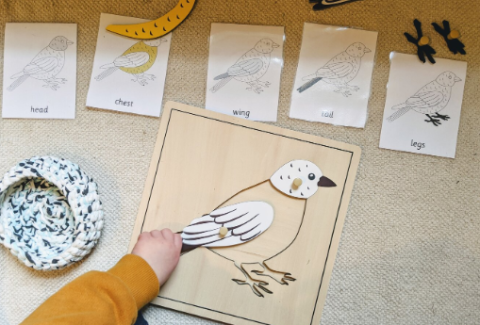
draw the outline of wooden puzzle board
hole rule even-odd
[[[273,293],[258,298],[247,285],[239,285],[231,279],[241,279],[243,275],[232,262],[203,247],[182,255],[178,266],[153,303],[161,306],[227,323],[238,324],[306,325],[319,323],[357,170],[361,152],[359,147],[264,124],[246,121],[178,103],[168,102],[165,107],[140,207],[130,245],[131,250],[141,232],[168,227],[175,232],[180,231],[194,219],[210,212],[234,194],[270,178],[276,170],[288,162],[298,159],[307,160],[319,166],[323,173],[338,185],[333,188],[321,188],[307,200],[303,223],[294,242],[284,251],[268,263],[277,270],[288,271],[297,280],[285,286],[270,280],[268,287]],[[269,198],[257,198],[268,202]]]

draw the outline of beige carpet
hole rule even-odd
[[[479,2],[472,0],[366,0],[321,12],[313,12],[307,0],[200,0],[191,16],[173,35],[164,100],[175,100],[200,107],[204,106],[210,24],[214,22],[230,22],[250,24],[286,25],[285,61],[280,96],[279,118],[276,125],[355,144],[363,147],[363,156],[345,225],[321,324],[478,324],[480,320],[480,140],[479,81],[480,77]],[[39,273],[23,267],[6,249],[0,248],[0,324],[17,324],[45,299],[70,280],[89,270],[110,268],[126,251],[160,120],[84,108],[94,54],[100,14],[102,12],[152,19],[172,8],[178,0],[97,0],[2,0],[0,12],[1,29],[8,22],[78,22],[78,56],[77,119],[69,121],[0,120],[0,174],[22,159],[35,155],[53,155],[67,158],[77,163],[98,182],[105,208],[105,231],[97,248],[85,261],[72,268],[54,273]],[[413,53],[413,46],[404,39],[403,32],[413,30],[412,19],[418,17],[432,38],[439,57],[454,58],[429,26],[432,21],[447,19],[462,32],[468,55],[457,59],[468,59],[469,66],[458,141],[457,158],[453,160],[382,150],[378,146],[389,68],[388,54],[392,50]],[[304,21],[360,27],[379,31],[377,62],[373,76],[373,89],[366,128],[361,130],[293,120],[287,117],[293,80],[297,64]],[[206,320],[155,307],[147,307],[146,318],[153,324],[213,324]],[[4,33],[2,29],[0,39],[2,48]]]

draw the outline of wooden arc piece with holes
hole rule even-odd
[[[155,20],[139,24],[121,25],[109,25],[106,29],[111,32],[124,36],[136,39],[142,39],[147,40],[161,37],[169,33],[181,24],[188,16],[194,7],[196,0],[180,0],[177,5],[173,9],[163,16]]]

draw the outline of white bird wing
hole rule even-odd
[[[248,201],[220,208],[213,211],[209,214],[203,216],[192,221],[189,226],[185,227],[181,235],[184,244],[193,246],[216,247],[226,247],[245,243],[259,236],[269,228],[273,221],[274,217],[274,211],[272,206],[266,202],[258,201]],[[226,227],[229,231],[224,237],[220,237],[219,233],[220,227]]]
[[[426,92],[422,92],[418,93],[411,97],[406,101],[406,105],[410,107],[423,108],[428,108],[433,107],[438,105],[443,101],[444,97],[444,95],[439,91],[428,91]]]
[[[316,76],[319,77],[330,79],[334,79],[346,77],[348,75],[354,70],[354,67],[352,63],[348,62],[338,62],[334,63],[329,63],[327,64],[323,67],[318,70],[317,71]]]
[[[57,66],[59,61],[58,58],[51,56],[46,56],[48,57],[34,58],[23,70],[24,73],[30,75],[35,75],[41,73],[47,73],[53,71]]]
[[[262,69],[263,65],[262,59],[258,58],[253,58],[255,59],[251,59],[240,61],[236,63],[227,70],[228,75],[233,76],[247,76],[252,75],[258,72]]]
[[[146,52],[135,52],[125,55],[121,56],[115,59],[113,63],[117,67],[134,68],[139,67],[145,64],[149,61],[150,57],[148,53]]]

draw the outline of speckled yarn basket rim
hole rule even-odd
[[[60,269],[79,261],[91,252],[100,237],[104,222],[102,204],[99,198],[96,184],[75,164],[65,159],[46,156],[23,160],[8,171],[0,181],[0,242],[25,265],[34,269],[46,271]],[[53,192],[63,194],[64,198],[49,196]],[[52,229],[62,222],[66,228]],[[26,191],[28,181],[34,189]],[[65,239],[61,246],[56,244],[61,238]],[[58,255],[51,255],[52,250]],[[48,192],[42,193],[45,188]],[[72,223],[69,217],[73,217]]]

